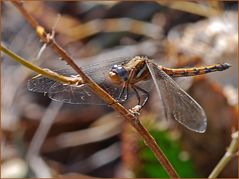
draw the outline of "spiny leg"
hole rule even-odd
[[[133,84],[132,86],[133,90],[134,90],[138,100],[138,105],[140,105],[140,100],[141,102],[140,97],[140,96],[135,86]]]
[[[117,101],[122,102],[126,101],[128,98],[128,88],[129,88],[127,84],[125,83],[124,83],[120,93],[117,99]],[[125,96],[123,100],[122,97],[124,94],[126,90],[126,96]]]
[[[133,85],[134,88],[144,93],[145,95],[146,93],[146,97],[143,102],[141,106],[141,108],[145,105],[149,98],[149,93],[145,90],[139,87],[140,86]],[[138,91],[136,95],[138,94],[139,96]]]
[[[129,96],[129,86],[127,84],[125,88],[126,88],[126,95],[123,101],[127,101]]]

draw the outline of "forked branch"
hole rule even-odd
[[[96,83],[81,70],[81,68],[76,65],[71,57],[64,49],[59,46],[52,36],[47,33],[42,26],[40,26],[36,20],[29,14],[23,6],[23,4],[18,1],[12,0],[11,2],[13,3],[25,18],[31,25],[36,31],[36,32],[43,42],[46,43],[51,46],[53,50],[57,52],[67,63],[69,65],[80,75],[83,80],[94,92],[96,94],[115,110],[120,113],[127,122],[131,124],[135,129],[142,137],[147,146],[150,148],[156,157],[167,172],[170,177],[174,178],[178,178],[178,175],[169,161],[159,147],[154,139],[148,131],[141,123],[137,116],[136,116],[119,103],[113,98]]]
[[[35,72],[41,75],[49,78],[59,82],[61,83],[68,84],[75,84],[80,85],[78,84],[83,84],[83,80],[80,78],[75,78],[69,77],[62,75],[59,74],[48,69],[43,69],[33,64],[19,56],[6,47],[2,44],[1,45],[0,49],[6,54],[19,63]]]

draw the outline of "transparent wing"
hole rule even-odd
[[[205,113],[201,106],[191,97],[182,89],[176,84],[176,82],[163,71],[159,69],[156,65],[150,62],[147,62],[147,65],[151,74],[153,81],[155,84],[159,95],[162,100],[166,117],[168,119],[174,119],[185,126],[187,128],[194,131],[201,133],[205,132],[207,124],[207,121]]]
[[[39,77],[36,77],[30,80],[28,80],[27,85],[28,90],[30,91],[42,93],[48,92],[50,87],[55,83],[55,81],[48,78],[41,76],[37,76]]]
[[[61,84],[57,82],[53,80],[52,80],[49,78],[42,76],[38,75],[40,76],[36,76],[29,80],[28,79],[27,86],[28,90],[30,91],[42,93],[46,93],[49,92],[50,87],[54,85],[56,83]],[[62,75],[69,76],[75,74],[72,71],[65,69],[61,70],[51,70],[58,73]]]
[[[86,85],[72,86],[60,83],[50,79],[43,76],[41,76],[30,79],[27,86],[30,91],[38,92],[43,93],[43,92],[47,93],[50,98],[54,100],[61,101],[74,104],[106,104]],[[109,78],[108,74],[113,64],[121,64],[126,62],[132,58],[130,57],[123,57],[111,60],[103,61],[99,64],[90,65],[82,68],[83,71],[88,75],[104,89],[111,95],[116,98],[117,98],[120,93],[121,87],[116,85],[112,84]],[[64,69],[62,70],[55,70],[54,72],[67,76],[76,75],[75,71],[68,69]]]
[[[98,105],[104,104],[104,101],[102,100],[96,95],[94,93],[90,88],[88,85],[73,86],[60,84],[61,83],[56,83],[49,89],[48,96],[52,99],[58,101],[60,101],[73,104],[100,104]]]
[[[90,65],[83,67],[82,68],[83,71],[95,80],[97,81],[95,82],[102,82],[104,79],[105,81],[106,74],[103,72],[108,72],[111,68],[113,64],[117,64],[122,63],[126,61],[130,60],[131,57],[121,57],[123,58],[119,58],[108,60],[102,61],[101,63]],[[40,76],[36,77],[31,78],[33,79],[28,80],[27,88],[31,91],[43,93],[44,92],[48,93],[50,88],[55,82],[57,81],[55,81],[43,76]],[[71,69],[62,69],[58,70],[51,70],[62,75],[70,77],[72,75],[76,75],[76,72]]]

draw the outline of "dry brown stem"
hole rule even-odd
[[[84,83],[88,84],[91,89],[102,99],[115,110],[120,113],[127,122],[131,124],[135,129],[142,137],[147,146],[150,148],[156,157],[167,172],[170,177],[174,178],[178,178],[178,175],[173,167],[169,161],[159,147],[154,139],[144,126],[141,123],[139,119],[123,106],[119,103],[106,92],[96,83],[81,70],[74,62],[70,56],[64,49],[60,47],[54,39],[45,31],[43,27],[39,25],[37,21],[29,14],[23,6],[23,4],[18,1],[13,0],[11,1],[21,13],[24,17],[31,25],[34,28],[41,39],[44,42],[51,46],[67,63],[69,65],[81,76],[84,82]]]

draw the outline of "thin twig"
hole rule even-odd
[[[26,155],[26,158],[31,168],[35,173],[37,177],[43,178],[48,177],[52,177],[49,167],[47,167],[47,165],[44,161],[39,155],[41,147],[56,117],[59,111],[62,106],[62,103],[58,103],[54,101],[53,100],[47,109],[42,119],[41,120],[40,124],[35,133],[33,137],[29,146],[29,148]]]
[[[89,128],[71,132],[66,132],[55,137],[50,137],[50,138],[46,140],[45,145],[47,147],[42,147],[45,148],[44,152],[50,152],[63,149],[63,148],[77,146],[84,145],[105,140],[120,133],[122,127],[123,121],[118,119],[116,116],[116,112],[112,113],[104,116],[102,119],[104,118],[104,123],[100,122],[101,118],[92,124]],[[95,123],[101,123],[99,124],[95,125],[97,124]],[[97,135],[93,135],[96,134],[97,132]]]
[[[44,160],[43,158],[38,155],[35,155],[31,157],[31,160],[29,160],[29,165],[31,168],[32,172],[34,172],[36,178],[52,178],[53,176],[52,172],[48,165]]]
[[[83,83],[82,79],[80,78],[73,78],[61,75],[48,69],[43,69],[39,67],[34,65],[25,59],[24,59],[13,52],[9,49],[5,47],[5,46],[1,44],[0,49],[2,51],[9,56],[14,60],[26,67],[37,73],[52,79],[59,82],[69,84],[78,84]]]
[[[238,147],[238,131],[235,132],[231,135],[232,139],[232,140],[226,152],[219,162],[216,166],[211,173],[208,178],[216,178],[225,167],[228,163],[235,155],[237,151]]]
[[[40,124],[35,133],[30,143],[28,151],[26,155],[27,160],[31,160],[31,157],[35,155],[39,155],[40,151],[40,149],[50,129],[51,128],[54,121],[54,120],[59,112],[60,108],[62,107],[62,103],[57,103],[59,102],[52,101],[49,106],[45,112],[43,117],[41,120]]]
[[[96,152],[90,156],[85,159],[76,162],[66,167],[69,168],[70,171],[80,171],[83,173],[89,173],[105,165],[106,165],[120,157],[120,143],[118,142],[113,144],[108,147]]]
[[[44,30],[44,28],[39,25],[35,20],[25,9],[22,4],[17,1],[12,1],[14,0],[10,1],[15,5],[26,19],[32,26],[37,32],[39,36],[43,41],[44,42],[49,44],[68,64],[69,65],[81,76],[84,81],[95,93],[115,110],[118,112],[135,128],[137,132],[141,135],[145,142],[152,151],[161,164],[165,169],[170,177],[177,178],[178,178],[178,175],[167,158],[166,157],[157,144],[155,140],[151,135],[141,123],[140,120],[129,111],[125,108],[113,98],[89,77],[75,64],[73,60],[67,52],[57,44],[54,38],[49,38],[49,34]]]

